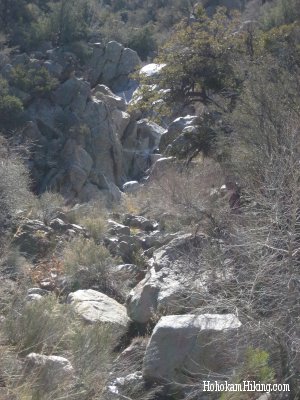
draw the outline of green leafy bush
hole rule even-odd
[[[239,89],[242,81],[240,72],[236,67],[237,59],[241,59],[247,51],[245,44],[247,33],[239,29],[241,22],[239,14],[233,12],[229,17],[226,8],[219,8],[211,18],[207,16],[203,9],[199,8],[197,18],[191,24],[188,20],[184,20],[176,26],[172,34],[160,50],[156,62],[165,65],[159,73],[158,87],[153,91],[153,77],[140,76],[141,89],[138,95],[143,99],[137,103],[144,110],[151,110],[159,122],[159,117],[164,117],[168,108],[174,112],[175,106],[189,105],[201,102],[207,106],[213,105],[223,112],[226,108],[230,108]]]
[[[92,47],[91,47],[85,42],[81,40],[82,41],[78,41],[74,42],[68,46],[67,47],[69,50],[77,56],[81,64],[83,64],[87,62],[91,56],[93,51],[92,52]]]
[[[263,384],[270,384],[275,383],[275,372],[269,364],[269,354],[264,350],[256,348],[249,348],[246,354],[245,361],[244,365],[241,367],[234,380],[234,383],[240,383],[244,381],[254,381],[259,382]],[[220,400],[251,400],[254,393],[246,392],[224,392],[222,395]]]
[[[136,30],[133,31],[129,36],[127,44],[128,47],[133,49],[134,50],[138,53],[142,60],[146,60],[150,53],[154,51],[156,48],[156,43],[153,34],[153,28],[149,26],[146,26],[146,27]]]
[[[9,88],[8,84],[6,80],[0,77],[0,123],[5,127],[11,127],[15,126],[18,122],[20,117],[23,110],[23,106],[21,100],[15,96],[9,95]]]
[[[23,105],[20,99],[19,99],[15,96],[10,95],[6,95],[0,98],[0,117],[1,123],[5,125],[6,126],[12,126],[16,125],[23,110]]]
[[[58,84],[57,79],[51,76],[47,69],[43,67],[39,68],[29,68],[22,66],[17,66],[12,70],[11,80],[12,84],[19,89],[25,92],[27,92],[34,96],[46,96],[50,94],[52,90],[54,90]]]

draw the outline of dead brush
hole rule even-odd
[[[205,159],[193,163],[188,167],[179,168],[175,166],[167,166],[161,173],[148,180],[150,181],[135,195],[135,202],[139,205],[140,209],[146,210],[145,214],[149,217],[155,219],[167,227],[171,231],[186,230],[194,232],[199,224],[204,228],[214,223],[214,216],[219,206],[219,197],[213,195],[224,183],[224,174],[220,165],[212,159]]]
[[[54,291],[57,285],[57,278],[62,275],[63,275],[64,271],[64,266],[63,261],[54,256],[49,259],[43,260],[38,263],[30,270],[29,274],[31,279],[33,283],[37,284],[38,286],[42,286],[42,282],[45,281],[49,282],[49,287]]]

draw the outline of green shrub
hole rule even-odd
[[[90,58],[92,54],[93,50],[92,49],[86,42],[82,41],[78,41],[71,43],[68,47],[69,51],[75,54],[78,58],[81,64],[85,64]]]
[[[275,372],[269,364],[269,354],[265,350],[254,348],[249,348],[246,354],[245,361],[244,365],[240,367],[239,371],[234,379],[234,383],[240,383],[244,381],[254,381],[259,382],[263,384],[270,384],[275,383]],[[222,394],[222,395],[220,400],[251,400],[253,397],[253,393],[247,392],[226,392]]]
[[[292,23],[300,18],[300,0],[277,0],[266,5],[263,9],[262,18],[262,22],[265,29],[269,29],[276,26]]]
[[[1,124],[2,124],[6,127],[12,127],[18,125],[23,109],[23,105],[20,99],[15,96],[10,95],[6,95],[1,97],[0,98],[0,118]]]
[[[15,96],[9,95],[9,89],[8,82],[4,79],[0,77],[0,124],[4,127],[12,127],[17,125],[23,110],[23,106],[21,100]]]
[[[16,26],[11,34],[11,42],[20,46],[21,51],[29,52],[38,48],[40,44],[44,41],[51,40],[51,32],[48,19],[45,15],[41,14],[41,15],[33,17],[32,21],[28,21],[27,23],[23,24],[21,23]]]
[[[68,44],[86,38],[88,31],[88,11],[91,2],[88,0],[61,0],[58,2],[53,2],[49,3],[51,10],[49,17],[50,19],[50,25],[54,41],[55,41],[60,45]]]
[[[146,60],[150,53],[156,50],[156,43],[153,34],[153,28],[149,26],[139,29],[133,30],[129,35],[128,41],[127,43],[128,47],[134,50],[138,53],[142,60]]]
[[[47,69],[43,67],[39,68],[29,68],[19,65],[14,68],[11,75],[11,81],[12,85],[25,92],[29,93],[33,96],[46,96],[50,94],[52,90],[54,90],[58,84],[57,79],[51,76]]]

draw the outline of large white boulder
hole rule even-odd
[[[85,320],[90,323],[102,322],[126,328],[130,320],[127,316],[126,312],[126,308],[115,300],[100,292],[90,289],[86,290],[79,290],[68,295],[67,301],[74,306],[75,311]]]
[[[161,318],[155,327],[145,353],[143,368],[143,375],[146,380],[157,381],[177,382],[182,383],[186,382],[187,375],[192,374],[200,374],[196,376],[202,376],[209,377],[210,375],[217,376],[221,379],[224,375],[228,376],[235,364],[238,356],[237,340],[241,323],[235,315],[231,314],[212,314],[194,315],[188,314],[186,315],[170,315]]]
[[[147,77],[152,77],[150,78],[156,77],[158,76],[160,71],[167,65],[165,64],[151,63],[144,66],[140,69],[140,75]]]

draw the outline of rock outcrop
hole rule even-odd
[[[119,42],[111,41],[105,46],[100,43],[94,44],[93,54],[90,63],[90,80],[92,85],[101,82],[110,87],[116,92],[120,92],[128,90],[130,84],[128,76],[137,69],[141,62],[136,52],[128,48],[124,48]]]
[[[17,140],[30,147],[30,155],[29,164],[36,192],[41,193],[47,190],[58,191],[71,202],[84,202],[96,199],[103,199],[110,203],[121,199],[121,188],[124,183],[133,179],[140,179],[151,164],[151,155],[158,147],[163,128],[146,120],[137,121],[137,117],[128,113],[126,101],[128,92],[137,84],[130,79],[130,74],[140,67],[140,61],[136,52],[112,41],[105,46],[99,43],[92,45],[92,55],[86,63],[80,66],[76,56],[62,48],[51,49],[41,54],[20,54],[12,57],[9,64],[4,61],[0,71],[12,86],[11,90],[21,98],[25,106],[25,126]],[[46,70],[56,81],[56,87],[49,93],[42,95],[25,92],[14,86],[13,69],[17,67],[26,70]]]

